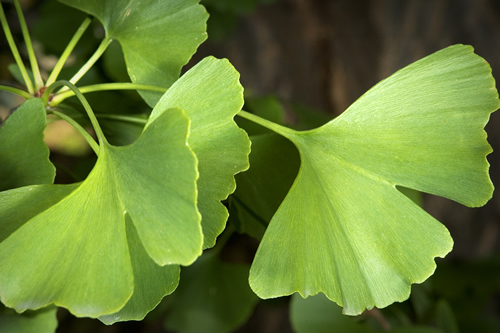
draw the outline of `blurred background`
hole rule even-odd
[[[229,59],[240,73],[247,100],[247,108],[251,109],[252,101],[264,101],[281,112],[289,126],[307,128],[316,126],[337,116],[372,86],[408,64],[452,44],[470,44],[491,66],[495,77],[500,78],[500,0],[206,0],[202,0],[211,15],[208,24],[209,39],[201,46],[186,69],[208,55]],[[500,332],[500,193],[496,192],[488,204],[480,208],[468,208],[446,199],[428,195],[423,196],[423,208],[448,227],[455,241],[454,250],[443,260],[438,260],[437,272],[428,282],[416,287],[408,304],[396,304],[382,311],[364,314],[366,321],[373,320],[384,330],[384,321],[390,322],[401,312],[413,323],[436,327],[437,331],[425,330],[412,332]],[[85,16],[54,1],[22,1],[33,38],[37,42],[42,68],[49,70]],[[289,298],[259,302],[235,332],[292,332]],[[65,311],[59,310],[59,332],[169,332],[160,310],[144,322],[118,324],[108,327],[95,320],[74,318]],[[111,47],[98,64],[85,78],[89,82],[103,80],[126,80],[119,47]],[[494,152],[488,156],[493,184],[500,185],[500,114],[494,112],[486,129]],[[75,156],[68,156],[66,148],[53,147],[53,158],[71,168],[78,167],[83,178],[94,163],[85,147]],[[79,57],[84,58],[92,54],[104,33],[97,23],[86,34],[72,59],[74,68],[80,68]],[[121,92],[107,98],[109,105],[118,105],[132,113],[147,112],[147,106],[136,96],[124,98]],[[2,84],[13,81],[14,77],[7,67],[13,60],[4,37],[0,41],[0,79]],[[229,248],[239,246],[250,252],[249,261],[258,241],[248,236],[232,236],[228,243]],[[1,93],[0,98],[0,117],[5,118],[11,108],[21,103],[10,94]],[[5,6],[14,34],[21,36],[12,8]],[[102,99],[97,93],[89,98]],[[341,328],[330,332],[345,332]],[[62,183],[66,180],[58,174]],[[71,73],[71,65],[66,70]]]

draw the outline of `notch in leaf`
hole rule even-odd
[[[203,239],[197,205],[197,160],[187,143],[189,120],[181,109],[169,109],[156,118],[133,145],[122,147],[108,145],[92,113],[91,117],[100,141],[98,161],[88,178],[80,184],[64,185],[38,185],[24,187],[0,193],[0,289],[2,303],[19,311],[39,308],[52,303],[68,308],[76,316],[96,317],[118,312],[130,299],[135,301],[126,312],[118,315],[127,317],[143,304],[149,310],[160,301],[146,301],[133,295],[136,290],[144,291],[137,284],[149,281],[142,274],[157,276],[163,286],[154,285],[163,295],[172,292],[178,283],[179,267],[173,264],[189,265],[201,254]]]
[[[262,298],[271,298],[298,292],[304,297],[321,292],[344,308],[344,313],[354,315],[361,313],[365,308],[382,307],[409,297],[411,283],[421,283],[435,271],[434,257],[444,257],[452,248],[453,242],[446,228],[397,190],[397,185],[449,198],[471,207],[484,205],[492,196],[493,187],[489,178],[487,156],[491,151],[484,129],[491,113],[499,108],[500,104],[490,68],[484,59],[474,54],[471,46],[455,45],[437,52],[406,67],[372,88],[341,115],[322,127],[309,131],[299,132],[268,123],[250,114],[242,113],[244,117],[257,121],[291,140],[300,151],[301,167],[296,180],[268,227],[254,259],[249,278],[252,289]]]

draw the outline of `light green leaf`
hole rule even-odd
[[[28,311],[22,314],[18,314],[14,310],[6,308],[0,304],[0,332],[5,333],[55,333],[58,324],[56,315],[57,307],[49,307],[35,311]]]
[[[173,292],[176,288],[179,281],[180,269],[178,265],[167,265],[162,267],[157,265],[147,254],[140,240],[128,214],[126,214],[126,222],[127,236],[134,276],[134,292],[132,296],[125,306],[119,311],[113,314],[99,317],[100,320],[106,324],[112,324],[118,321],[142,320],[148,312],[155,308],[164,296]]]
[[[234,175],[248,168],[248,157],[250,150],[250,142],[246,133],[237,127],[233,119],[235,114],[239,112],[243,104],[243,89],[239,82],[239,74],[226,59],[219,60],[212,57],[207,57],[182,76],[164,95],[153,110],[146,128],[168,108],[175,107],[181,108],[191,120],[191,131],[188,141],[198,160],[200,177],[197,184],[199,193],[198,200],[198,207],[202,216],[202,225],[204,237],[204,248],[211,247],[215,244],[215,239],[224,229],[228,215],[227,210],[220,201],[226,199],[235,189]]]
[[[168,87],[179,77],[182,66],[186,64],[201,43],[207,38],[206,31],[206,22],[209,16],[204,7],[198,4],[199,0],[156,0],[134,1],[125,0],[113,1],[87,0],[59,0],[62,2],[92,15],[99,19],[106,31],[106,38],[119,41],[122,47],[129,75],[133,83],[138,83]],[[150,106],[154,106],[161,96],[160,92],[139,92]]]
[[[49,160],[49,150],[43,140],[43,133],[46,126],[46,116],[44,104],[41,99],[33,98],[24,103],[7,118],[0,128],[0,191],[33,184],[49,184],[53,182],[55,175],[55,168]]]
[[[3,303],[20,311],[39,308],[52,303],[68,308],[76,316],[96,317],[118,312],[134,294],[134,280],[138,280],[137,291],[141,291],[148,276],[138,276],[141,269],[156,276],[163,274],[173,278],[176,268],[169,270],[151,267],[154,261],[157,265],[174,264],[190,264],[200,255],[203,242],[199,214],[196,207],[196,158],[187,144],[189,120],[180,109],[170,109],[157,118],[134,144],[124,147],[114,147],[106,143],[101,143],[99,158],[92,172],[83,183],[75,185],[42,185],[25,187],[0,193],[0,230],[11,225],[19,226],[0,243],[0,292]],[[15,207],[27,207],[28,212],[20,216],[30,220],[21,220],[14,212]],[[129,214],[132,222],[126,225],[125,215]],[[152,260],[144,260],[144,250]],[[133,304],[142,304],[139,296]],[[158,301],[150,299],[150,304]]]
[[[452,248],[452,240],[447,229],[396,189],[398,185],[446,197],[469,206],[483,205],[492,195],[493,187],[489,178],[486,156],[492,149],[487,143],[484,127],[491,113],[500,106],[490,67],[467,46],[456,45],[437,52],[399,71],[370,90],[340,116],[322,127],[311,131],[301,132],[284,129],[277,129],[296,144],[301,156],[301,168],[292,188],[270,223],[257,252],[250,273],[250,286],[260,297],[267,298],[299,293],[304,297],[322,292],[329,298],[344,307],[344,313],[354,315],[374,306],[381,307],[408,298],[411,284],[422,282],[435,271],[434,257],[444,257]]]
[[[215,249],[207,252],[190,267],[183,268],[179,288],[170,296],[171,308],[165,323],[167,328],[174,331],[186,333],[193,332],[216,333],[233,332],[247,320],[259,299],[249,288],[247,280],[250,265],[223,262],[218,255],[219,251]]]
[[[292,325],[296,333],[326,333],[335,332],[362,333],[375,332],[368,326],[357,322],[351,317],[342,314],[342,309],[337,305],[326,298],[324,294],[320,294],[303,299],[298,294],[292,295],[290,306],[290,316]]]

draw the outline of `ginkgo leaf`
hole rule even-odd
[[[148,312],[155,308],[164,296],[173,292],[176,288],[179,282],[180,268],[178,265],[173,265],[159,266],[148,256],[140,240],[128,214],[127,213],[126,218],[127,237],[134,276],[134,293],[125,306],[119,312],[108,315],[99,317],[101,321],[108,325],[119,321],[138,320],[142,320]]]
[[[468,46],[456,45],[437,52],[404,68],[372,88],[339,117],[318,129],[302,132],[285,129],[277,130],[297,145],[301,158],[301,167],[293,186],[270,223],[257,252],[250,273],[250,286],[260,297],[267,298],[299,293],[304,297],[322,292],[330,299],[344,307],[344,313],[354,315],[374,306],[381,307],[408,298],[411,284],[422,282],[435,271],[434,257],[444,257],[452,248],[453,242],[447,229],[396,189],[398,185],[446,197],[469,206],[483,205],[492,195],[493,187],[489,178],[486,156],[491,151],[484,129],[490,114],[500,105],[489,65]]]
[[[239,82],[239,74],[226,58],[220,60],[213,57],[207,57],[182,76],[164,95],[153,110],[146,128],[168,108],[175,107],[182,109],[191,120],[191,129],[188,141],[198,160],[200,177],[198,181],[198,207],[202,216],[202,225],[204,237],[204,248],[211,247],[215,244],[216,237],[223,231],[228,215],[227,210],[220,201],[225,199],[236,189],[234,175],[249,168],[248,157],[250,150],[250,142],[246,133],[236,125],[233,119],[235,114],[239,112],[243,104],[243,89]]]
[[[134,1],[125,0],[115,1],[85,0],[59,0],[68,5],[74,7],[98,18],[105,28],[107,39],[116,40],[121,44],[125,58],[128,72],[132,82],[137,83],[168,87],[179,77],[182,66],[186,64],[201,43],[207,38],[206,25],[208,14],[203,6],[199,5],[199,0],[156,0]],[[139,91],[149,105],[153,107],[161,96],[161,93]]]
[[[46,126],[46,114],[44,105],[42,100],[37,98],[33,98],[28,100],[15,110],[5,121],[0,128],[0,191],[33,184],[49,184],[54,181],[55,173],[55,168],[49,160],[49,150],[43,140],[44,136],[43,133]]]
[[[85,182],[74,185],[34,185],[0,193],[0,230],[10,230],[0,244],[0,295],[4,304],[17,310],[36,309],[52,303],[68,308],[74,315],[95,317],[118,312],[133,296],[136,280],[145,283],[135,276],[143,268],[148,272],[153,270],[150,262],[144,260],[145,252],[157,265],[174,264],[191,264],[201,253],[203,238],[196,203],[197,160],[187,143],[189,120],[180,109],[170,109],[155,120],[134,144],[124,147],[114,147],[105,142],[101,142],[98,161]],[[27,207],[20,217],[14,213],[15,207]],[[172,276],[176,269],[166,272],[159,268],[157,273]],[[126,224],[125,215],[130,215],[132,223]],[[145,249],[140,249],[139,241]]]

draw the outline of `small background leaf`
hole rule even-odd
[[[57,307],[50,307],[35,311],[27,311],[21,314],[16,313],[14,310],[6,308],[0,303],[0,332],[5,333],[54,333],[58,325],[56,315]]]
[[[24,103],[7,118],[0,128],[0,191],[33,184],[49,184],[54,181],[55,173],[55,168],[49,160],[49,150],[43,140],[43,135],[46,125],[46,115],[44,105],[41,99],[33,98],[28,100]]]
[[[293,294],[291,301],[290,310],[291,322],[296,333],[330,333],[335,332],[364,333],[375,332],[369,327],[359,323],[353,318],[342,314],[342,308],[332,302],[322,294],[308,297],[304,299],[297,294]]]
[[[166,299],[170,309],[165,324],[168,329],[184,333],[219,333],[232,332],[247,320],[259,299],[249,288],[247,280],[250,265],[223,262],[219,257],[219,252],[217,248],[208,251],[191,266],[182,269],[180,286],[173,294]]]
[[[250,137],[252,144],[252,150],[250,156],[250,162],[251,168],[246,172],[236,175],[237,189],[230,197],[229,202],[230,220],[234,222],[237,231],[246,233],[256,238],[261,239],[269,222],[288,192],[298,172],[300,161],[297,149],[290,141],[276,134],[263,134]]]

